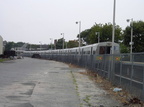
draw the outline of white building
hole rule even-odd
[[[0,35],[0,55],[3,54],[3,39]]]

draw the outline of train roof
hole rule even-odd
[[[92,44],[90,45],[82,46],[81,48],[91,47],[95,47],[99,45],[110,46],[112,45],[112,42],[101,42],[99,43]],[[117,45],[119,44],[115,43],[113,44]]]

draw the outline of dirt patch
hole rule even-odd
[[[144,103],[144,102],[143,102],[137,98],[128,93],[127,91],[122,89],[122,91],[115,92],[113,91],[115,87],[122,88],[117,86],[116,86],[112,84],[111,83],[111,82],[107,80],[104,78],[103,78],[96,73],[87,70],[86,72],[81,72],[79,73],[85,75],[89,76],[89,80],[90,79],[93,81],[105,90],[111,95],[115,97],[116,99],[116,100],[120,101],[123,105],[124,106],[140,107],[143,107]]]
[[[81,68],[81,67],[76,65],[70,64],[68,64],[69,67],[74,68]]]
[[[82,103],[84,107],[97,107],[94,105],[101,106],[101,105],[100,103],[96,101],[97,99],[93,96],[98,96],[95,94],[96,95],[91,95],[95,93],[90,93],[90,91],[96,92],[96,88],[92,85],[91,86],[88,84],[92,84],[94,83],[96,87],[102,88],[104,94],[101,94],[102,97],[103,95],[106,99],[107,96],[112,97],[117,101],[114,101],[114,102],[118,101],[118,102],[122,104],[118,104],[118,107],[142,107],[144,106],[144,102],[143,102],[137,98],[128,93],[127,91],[123,89],[121,91],[113,92],[114,88],[122,88],[117,86],[116,86],[112,84],[110,83],[112,82],[110,82],[104,78],[100,76],[95,72],[90,71],[88,70],[84,70],[87,72],[75,72],[74,75],[78,83],[77,82],[78,86],[78,90],[80,95],[81,103]],[[76,68],[81,68],[78,66],[74,66],[76,65],[69,64],[69,67]],[[83,77],[79,75],[83,75],[85,77]],[[93,81],[93,83],[89,81],[89,80]],[[89,88],[93,87],[93,89],[91,89]],[[107,100],[105,99],[101,98],[103,100]],[[115,106],[111,105],[109,105],[113,107]],[[85,78],[88,77],[88,79]],[[98,103],[100,105],[97,105]],[[85,90],[90,90],[88,91]],[[105,106],[104,107],[108,107],[106,106]],[[83,83],[82,81],[83,79]],[[99,93],[101,93],[100,91]],[[86,103],[87,101],[87,105]],[[97,104],[95,103],[97,102]],[[101,102],[103,103],[105,102]],[[103,106],[103,104],[102,105]]]

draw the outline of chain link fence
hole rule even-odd
[[[54,60],[63,62],[77,65],[98,73],[101,76],[105,78],[110,80],[113,84],[117,85],[128,91],[133,95],[143,100],[144,100],[144,53],[128,54],[109,55],[81,55],[75,54],[77,55],[72,54],[70,55],[62,54],[58,55],[54,54],[48,54],[42,53],[44,54],[40,54],[41,58]],[[29,57],[32,55],[28,54],[30,55],[24,55]]]

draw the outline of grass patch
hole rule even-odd
[[[72,74],[72,70],[71,72],[72,76],[74,85],[75,85],[75,89],[78,90],[78,85],[73,73]]]
[[[91,107],[91,105],[89,101],[90,101],[90,96],[86,95],[86,98],[82,100],[86,103],[87,103],[88,106]]]
[[[73,79],[73,84],[75,85],[75,89],[77,93],[77,94],[80,98],[80,93],[78,91],[78,85],[75,77],[72,71],[71,70],[71,74]],[[83,105],[84,104],[80,103],[80,107],[83,107]]]
[[[0,59],[0,62],[3,62],[9,60],[7,59]]]

